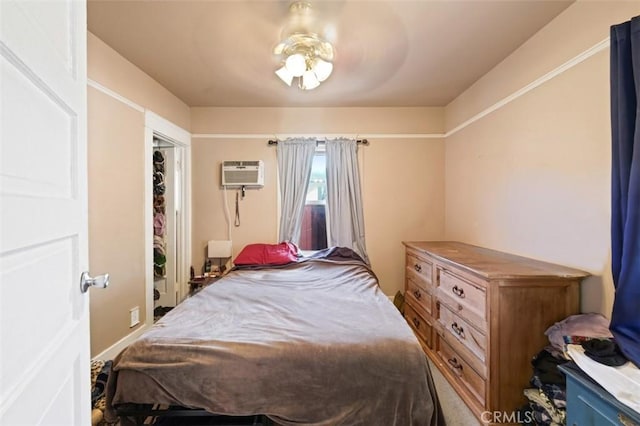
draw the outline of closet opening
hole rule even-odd
[[[179,283],[180,279],[178,266],[181,262],[178,244],[184,231],[180,226],[183,202],[182,195],[181,151],[174,144],[158,135],[154,135],[152,160],[153,164],[153,252],[154,306],[154,321],[161,317],[178,303],[180,299]]]
[[[147,314],[146,323],[151,325],[179,303],[188,295],[189,267],[191,263],[190,184],[190,134],[147,110],[145,135],[146,193],[146,283]]]

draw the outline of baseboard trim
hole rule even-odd
[[[91,359],[104,360],[112,360],[125,348],[145,332],[150,327],[146,324],[143,325],[131,333],[127,335],[111,346],[95,356]]]

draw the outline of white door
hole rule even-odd
[[[0,425],[90,425],[90,420],[88,296],[80,291],[80,274],[88,267],[87,244],[86,97],[86,3],[78,0],[19,1],[0,0],[1,119],[0,168]]]

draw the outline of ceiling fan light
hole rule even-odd
[[[283,66],[283,67],[279,69],[275,72],[278,77],[289,86],[291,86],[292,81],[294,77],[292,73],[288,70],[286,66]]]
[[[325,61],[319,58],[317,58],[312,68],[319,82],[323,82],[329,77],[332,72],[333,68],[333,63]]]
[[[320,82],[313,71],[309,70],[304,73],[302,77],[302,83],[301,88],[304,90],[311,90],[317,88],[320,84]]]
[[[292,76],[299,77],[305,73],[306,69],[306,63],[305,59],[303,55],[298,53],[296,53],[287,57],[285,62],[285,66]]]

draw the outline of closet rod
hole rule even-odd
[[[361,144],[367,146],[370,144],[368,140],[366,139],[360,139],[356,140],[357,144]],[[278,144],[278,140],[268,140],[268,145],[276,145]],[[324,140],[318,140],[317,143],[322,144],[326,143],[326,141]]]

